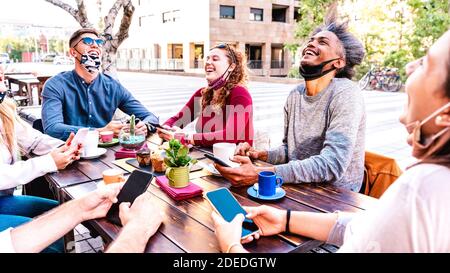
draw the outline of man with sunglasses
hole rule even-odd
[[[104,41],[95,29],[83,28],[73,33],[69,41],[70,53],[75,59],[75,70],[63,72],[53,77],[46,82],[43,92],[42,119],[45,133],[60,139],[66,139],[72,133],[83,127],[95,128],[99,131],[113,131],[117,136],[124,125],[119,122],[111,121],[117,108],[129,115],[133,114],[141,121],[136,126],[136,133],[147,135],[154,132],[155,128],[147,124],[159,124],[159,119],[145,108],[139,101],[135,99],[129,91],[113,78],[100,72],[100,68]]]

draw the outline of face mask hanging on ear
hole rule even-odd
[[[209,83],[208,82],[208,87],[214,90],[216,90],[222,88],[227,83],[228,79],[231,74],[232,73],[227,70],[231,67],[231,64],[230,64],[224,73],[217,79]],[[229,72],[227,76],[225,77],[224,77],[227,72]]]
[[[319,78],[327,74],[336,69],[337,68],[333,67],[325,71],[323,71],[324,66],[329,63],[336,60],[340,59],[341,58],[336,58],[321,63],[317,65],[303,65],[305,66],[300,65],[299,70],[300,75],[306,80],[304,81],[311,81]]]
[[[83,54],[82,54],[75,49],[81,56],[79,61],[82,66],[90,73],[92,74],[99,71],[99,69],[101,65],[101,60],[99,55],[94,53],[89,54],[87,51]]]
[[[450,127],[446,127],[437,133],[425,139],[421,132],[421,127],[428,122],[443,112],[450,107],[450,102],[437,110],[423,120],[421,121],[416,121],[409,124],[404,127],[410,128],[413,127],[412,135],[413,139],[412,140],[413,156],[419,159],[425,155],[430,148],[436,141],[440,137],[450,130]]]

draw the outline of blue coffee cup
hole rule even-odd
[[[281,186],[283,182],[283,181],[281,177],[276,175],[274,172],[268,171],[264,171],[259,173],[258,178],[258,187],[259,195],[268,196],[272,196],[276,194],[276,188],[282,187]]]

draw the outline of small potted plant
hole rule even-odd
[[[124,126],[121,130],[119,136],[119,141],[122,147],[129,150],[138,150],[142,147],[145,142],[145,135],[136,135],[135,132],[135,123],[136,125],[135,116],[131,115],[129,126]]]
[[[175,139],[171,139],[169,142],[169,148],[164,151],[166,151],[166,155],[163,162],[167,165],[166,173],[165,173],[171,187],[180,188],[188,186],[189,181],[189,177],[190,167],[198,161],[188,156],[188,147],[181,144],[179,140]]]

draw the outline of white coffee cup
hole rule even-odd
[[[231,166],[234,167],[240,165],[237,163],[233,162],[230,160],[234,155],[236,148],[236,144],[232,143],[215,143],[217,144],[213,144],[213,152],[214,156],[222,160],[227,163]]]
[[[85,138],[84,142],[83,143],[83,156],[87,157],[90,156],[96,155],[98,150],[99,134],[99,132],[95,130],[90,130]]]

